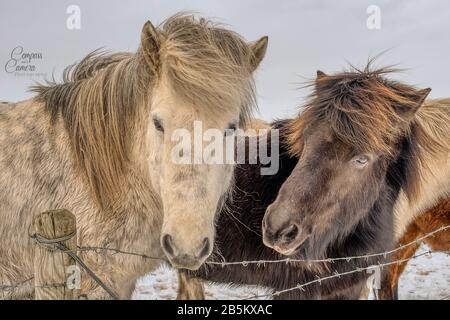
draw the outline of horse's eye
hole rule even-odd
[[[164,128],[161,121],[158,117],[154,116],[156,117],[153,117],[153,122],[156,129],[157,130],[161,132],[164,132]]]
[[[364,166],[368,163],[369,159],[370,158],[366,155],[359,155],[352,159],[352,161],[353,163],[360,167]]]
[[[237,127],[236,123],[231,123],[225,131],[225,135],[230,135],[234,134],[237,128]]]

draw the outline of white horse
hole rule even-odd
[[[249,45],[237,34],[203,19],[198,20],[191,15],[177,14],[155,29],[149,21],[143,27],[140,47],[136,53],[103,54],[93,53],[65,72],[64,82],[35,86],[36,97],[23,102],[0,104],[0,284],[12,284],[28,278],[33,272],[33,245],[26,232],[34,214],[51,209],[66,208],[75,214],[78,227],[78,244],[116,248],[161,257],[165,254],[173,266],[196,270],[212,252],[215,216],[232,182],[233,165],[192,164],[182,165],[171,162],[171,151],[176,142],[171,139],[173,131],[182,127],[192,132],[194,121],[202,121],[203,131],[213,127],[222,130],[245,125],[255,104],[254,84],[252,74],[264,57],[267,45],[267,36]],[[93,252],[81,252],[81,258],[122,298],[130,298],[137,278],[154,269],[161,262],[123,255],[99,255]],[[82,277],[81,293],[91,298],[108,297],[87,275]],[[16,290],[10,297],[32,297],[33,290]]]

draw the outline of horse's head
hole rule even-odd
[[[293,172],[282,187],[275,202],[267,209],[263,223],[264,243],[285,255],[297,253],[302,254],[309,259],[317,259],[325,256],[328,248],[332,245],[339,245],[365,220],[369,225],[378,219],[369,216],[376,206],[385,203],[392,204],[395,199],[386,199],[380,202],[380,197],[389,198],[387,174],[392,164],[398,160],[402,143],[410,128],[411,121],[429,93],[429,89],[417,90],[412,87],[384,79],[381,75],[391,70],[382,69],[377,71],[357,71],[328,76],[319,71],[314,85],[316,90],[304,111],[291,125],[290,141],[292,150],[300,159]],[[371,238],[370,233],[361,237]]]
[[[181,15],[169,19],[159,28],[154,28],[149,21],[143,26],[141,51],[149,72],[154,73],[155,79],[150,100],[150,114],[148,136],[150,154],[149,165],[154,189],[158,192],[162,200],[164,218],[162,227],[161,246],[174,267],[197,269],[212,252],[214,240],[215,217],[230,186],[233,175],[233,165],[220,157],[224,150],[223,142],[240,126],[245,126],[255,103],[253,73],[265,55],[267,38],[248,44],[236,33],[221,28],[205,20]]]

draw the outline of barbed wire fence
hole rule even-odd
[[[260,295],[253,295],[243,299],[245,300],[260,299],[262,298],[276,297],[282,294],[290,292],[297,290],[305,291],[305,287],[318,283],[320,284],[324,281],[336,278],[340,278],[344,276],[370,270],[374,267],[374,265],[362,268],[356,268],[356,269],[340,273],[336,272],[329,276],[323,277],[319,277],[314,280],[301,284],[297,284],[296,286],[266,294]],[[381,268],[400,263],[405,262],[416,259],[422,256],[431,255],[436,252],[429,250],[424,252],[405,259],[398,259],[390,262],[384,263],[380,263],[375,266]],[[440,251],[450,255],[450,249],[445,251]]]
[[[151,256],[146,254],[123,250],[116,248],[96,246],[76,246],[76,250],[70,250],[62,242],[68,238],[47,239],[32,233],[31,237],[37,244],[53,251],[59,251],[68,255],[76,261],[78,266],[84,269],[87,274],[101,287],[105,290],[112,299],[119,299],[117,293],[100,279],[93,270],[89,268],[79,256],[78,253],[83,252],[91,252],[99,254],[111,253],[113,255],[119,254],[167,262],[165,258]],[[439,228],[420,237],[412,241],[385,252],[373,253],[362,255],[321,259],[313,260],[288,258],[275,260],[223,261],[207,261],[206,264],[223,267],[239,265],[243,267],[254,264],[259,267],[263,267],[267,264],[285,263],[283,264],[300,263],[310,264],[317,263],[333,263],[339,261],[348,262],[359,259],[369,259],[375,257],[381,257],[386,258],[391,255],[410,246],[420,244],[426,239],[432,237],[441,232],[450,229],[450,224]],[[399,259],[377,264],[362,268],[358,267],[354,269],[340,273],[336,271],[329,275],[321,277],[317,275],[315,279],[304,283],[300,283],[293,287],[265,294],[257,295],[252,295],[242,299],[247,300],[276,297],[283,294],[298,290],[305,291],[305,288],[314,284],[320,284],[331,279],[340,278],[345,276],[370,270],[375,267],[381,268],[409,261],[427,255],[431,255],[436,252],[429,250],[404,259]],[[67,287],[67,283],[53,283],[38,285],[30,283],[36,277],[28,275],[25,279],[13,284],[0,284],[0,292],[7,292],[12,293],[16,290],[21,289],[52,288],[56,288]],[[447,250],[442,252],[450,255],[450,250]],[[443,300],[450,299],[450,296],[445,296]]]
[[[422,241],[450,228],[450,224],[439,228],[420,237],[412,241],[394,248],[394,249],[383,252],[363,255],[352,256],[332,258],[320,259],[315,260],[299,259],[286,258],[277,260],[255,260],[251,261],[223,262],[207,262],[207,264],[215,265],[219,265],[223,267],[230,265],[241,265],[245,267],[250,264],[265,265],[265,264],[278,263],[324,263],[328,262],[331,263],[339,261],[344,261],[349,262],[353,260],[362,259],[366,259],[383,256],[384,258],[397,252],[413,245],[422,243]]]

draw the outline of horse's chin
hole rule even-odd
[[[311,235],[306,236],[299,242],[293,246],[284,246],[282,247],[275,245],[271,248],[279,253],[282,257],[291,259],[296,260],[304,260],[308,261],[317,260],[323,260],[327,259],[328,250],[331,244],[328,237],[324,237],[319,235],[309,234]]]
[[[286,257],[294,259],[304,259],[305,249],[304,243],[299,243],[298,245],[289,247],[281,247],[276,245],[272,247],[277,252],[284,257]]]
[[[186,264],[186,263],[181,264],[176,262],[171,262],[171,266],[174,268],[179,269],[193,271],[197,271],[202,265],[202,263],[190,263]]]
[[[288,256],[289,258],[293,259],[310,261],[317,260],[322,260],[327,258],[326,256],[327,250],[316,250],[320,247],[319,246],[311,241],[311,238],[307,239],[307,240],[297,247],[295,251]]]
[[[296,247],[286,250],[282,249],[276,246],[275,245],[274,250],[275,250],[279,253],[283,255],[284,256],[291,257],[297,253],[297,248],[294,248]]]

